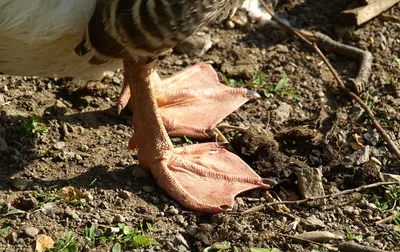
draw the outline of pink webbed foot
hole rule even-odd
[[[138,149],[138,156],[140,164],[151,171],[159,186],[178,202],[191,210],[214,213],[232,209],[235,197],[238,193],[255,188],[269,188],[253,170],[237,156],[216,143],[210,143],[194,145],[178,148],[174,148],[167,134],[160,111],[157,107],[156,91],[153,85],[157,85],[158,77],[155,72],[152,65],[136,65],[128,61],[125,64],[125,80],[129,83],[133,96],[133,110],[135,117],[133,121],[134,127],[134,134],[130,142],[135,142]]]
[[[261,178],[245,163],[237,156],[216,143],[204,143],[181,148],[176,148],[170,151],[165,152],[162,159],[154,163],[150,169],[159,186],[181,204],[192,210],[204,212],[215,213],[232,210],[234,203],[234,197],[238,194],[245,191],[256,188],[263,188],[268,190],[269,186],[263,183]]]
[[[210,138],[215,136],[213,129],[224,118],[249,100],[259,98],[258,93],[242,88],[232,88],[220,83],[217,75],[213,68],[209,65],[199,63],[180,72],[162,81],[156,74],[155,78],[159,81],[155,85],[157,103],[160,110],[163,121],[167,131],[170,136],[186,136],[194,138]],[[128,104],[130,97],[130,91],[127,84],[126,81],[118,101],[118,112]]]

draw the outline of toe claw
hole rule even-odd
[[[263,183],[268,185],[272,187],[278,184],[276,180],[268,178],[262,178],[262,181]]]
[[[118,104],[117,107],[117,115],[120,115],[123,109],[123,106],[120,104]]]
[[[232,210],[232,206],[226,205],[221,205],[220,208],[221,208],[223,212],[227,212]]]
[[[247,90],[246,97],[252,100],[258,99],[262,97],[256,92],[252,90]]]
[[[214,138],[217,134],[213,129],[206,129],[205,132],[210,138]]]
[[[228,142],[217,142],[217,145],[220,147],[227,147],[231,144]]]

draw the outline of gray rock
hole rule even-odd
[[[385,173],[381,173],[381,177],[383,178],[383,181],[387,182],[392,181],[396,181],[400,182],[400,175]]]
[[[312,197],[317,196],[321,196],[325,195],[322,180],[322,173],[321,169],[317,168],[306,168],[308,167],[297,170],[297,180],[299,188],[300,193],[303,199]],[[306,203],[310,206],[317,206],[326,205],[326,199],[322,199],[320,200],[314,200]]]
[[[122,198],[122,199],[126,199],[125,200],[130,198],[132,196],[128,193],[130,192],[122,191],[124,190],[118,192],[118,196]]]
[[[185,250],[178,250],[181,251],[190,251],[190,248],[187,241],[181,234],[177,234],[175,237],[174,241],[174,245],[177,247],[180,247],[184,249]]]
[[[113,78],[113,82],[119,84],[123,81],[119,78],[115,76]]]
[[[82,144],[82,145],[78,147],[79,150],[85,152],[89,150],[89,148],[86,144]]]
[[[61,141],[58,142],[53,145],[54,150],[55,149],[60,150],[64,148],[65,148],[66,144],[65,142]]]
[[[369,128],[368,132],[367,132],[362,135],[365,140],[372,146],[376,146],[380,140],[380,136],[378,132],[376,130],[370,129]]]
[[[196,224],[191,224],[193,225],[189,225],[186,230],[187,234],[190,236],[194,237],[197,233],[197,228],[198,228]]]
[[[384,252],[387,250],[383,250],[371,247],[358,244],[352,241],[350,242],[345,242],[340,244],[338,248],[340,252],[354,252],[358,251],[363,252]]]
[[[118,215],[115,215],[112,222],[115,223],[124,223],[126,220],[124,216],[120,214],[116,214]]]
[[[107,141],[103,138],[101,137],[99,140],[99,144],[102,145],[108,144],[107,143]]]
[[[86,193],[85,198],[87,202],[92,202],[94,198],[92,194],[88,193]]]
[[[341,238],[332,233],[327,231],[313,231],[311,232],[307,232],[295,235],[295,237],[309,240],[319,242],[327,242],[332,240],[336,240]]]
[[[325,223],[321,220],[316,217],[315,215],[308,216],[306,220],[315,226],[319,228],[323,228],[326,227]]]
[[[65,115],[68,110],[68,107],[62,102],[63,101],[57,100],[53,106],[53,108],[56,114],[61,115]]]
[[[211,37],[209,34],[205,34],[204,32],[199,32],[188,38],[176,46],[175,46],[174,50],[179,53],[188,55],[190,57],[198,57],[203,55],[211,48],[212,44]]]
[[[361,120],[364,116],[364,110],[358,105],[354,105],[356,106],[353,106],[351,111],[349,115],[349,119],[352,121],[356,121],[354,122]]]
[[[29,187],[30,187],[31,183],[27,178],[21,177],[17,177],[12,180],[12,185],[15,189],[20,190],[24,190]]]
[[[276,51],[278,52],[285,53],[289,53],[289,50],[287,46],[281,44],[277,44],[279,45],[276,45]]]
[[[382,146],[378,148],[372,147],[371,148],[371,155],[375,157],[379,157],[386,156],[388,153],[388,149],[384,146]]]
[[[139,166],[135,166],[132,170],[132,176],[136,178],[148,178],[150,176],[148,172],[146,172],[143,168]]]
[[[0,152],[7,152],[9,148],[5,140],[5,139],[0,137]]]
[[[153,193],[154,192],[154,188],[151,186],[146,185],[142,187],[142,190],[148,193]]]
[[[11,234],[10,232],[8,236],[7,234],[6,240],[11,244],[15,244],[18,238],[18,234],[15,232],[11,232]]]
[[[387,43],[387,39],[386,38],[383,34],[384,33],[378,32],[375,34],[375,38],[380,41],[384,43],[385,44]]]
[[[382,166],[382,162],[378,159],[375,157],[371,156],[370,158],[370,162],[371,161],[380,166]]]
[[[364,164],[365,163],[369,161],[370,157],[370,146],[365,146],[359,150],[355,152],[356,154],[356,165]]]
[[[79,221],[81,221],[81,219],[75,211],[75,210],[72,209],[68,207],[65,210],[65,214],[74,220]]]
[[[27,236],[33,238],[34,238],[38,235],[39,231],[40,230],[34,227],[26,227],[23,229],[23,233]]]
[[[174,207],[175,206],[170,206],[170,207],[167,212],[172,215],[176,215],[179,214],[179,210]]]
[[[274,117],[274,122],[278,124],[282,123],[289,119],[292,111],[293,109],[290,105],[284,102],[279,103],[281,104],[272,112],[273,119]]]
[[[356,151],[349,156],[345,156],[344,160],[347,166],[358,165],[364,164],[370,160],[370,157],[371,149],[369,145],[362,147],[360,150]]]

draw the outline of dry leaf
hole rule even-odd
[[[37,237],[36,242],[35,252],[43,252],[47,250],[45,249],[52,248],[53,248],[55,243],[53,239],[52,238],[48,236],[43,234],[39,234]]]
[[[66,201],[79,200],[85,196],[78,188],[72,186],[68,186],[63,188],[58,192],[58,194],[62,200]]]
[[[359,138],[360,138],[357,134],[353,134],[352,136],[355,141],[356,142],[351,142],[350,144],[353,150],[357,150],[355,151],[359,150],[365,146],[360,142]]]

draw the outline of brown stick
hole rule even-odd
[[[272,202],[263,204],[249,209],[241,213],[242,215],[251,213],[262,210],[269,206],[280,204],[301,204],[305,203],[309,201],[330,198],[332,199],[341,196],[361,191],[366,189],[387,185],[400,185],[400,181],[393,181],[389,182],[379,182],[371,184],[365,185],[355,188],[346,190],[331,194],[319,196],[311,197],[300,200],[292,201],[288,201]]]
[[[339,249],[340,252],[386,252],[386,250],[382,250],[380,249],[367,246],[362,246],[364,245],[357,244],[354,242],[345,242],[341,244],[340,244],[338,249]]]
[[[313,43],[298,31],[287,25],[274,16],[265,3],[261,0],[258,1],[263,5],[266,10],[278,24],[286,30],[295,35],[299,37],[316,51],[322,59],[329,69],[338,83],[338,87],[351,98],[355,100],[368,114],[373,125],[377,130],[387,144],[390,151],[396,158],[400,160],[400,152],[395,143],[391,140],[389,136],[376,119],[372,111],[364,101],[357,95],[346,88],[343,82],[336,71],[332,66],[324,55],[315,43]]]
[[[393,217],[395,217],[400,216],[400,213],[396,211],[391,211],[392,215],[389,216],[385,218],[375,222],[376,225],[382,224],[386,223],[391,222],[393,221]]]
[[[359,71],[356,78],[352,82],[352,89],[359,95],[364,89],[365,85],[368,81],[372,66],[373,56],[369,51],[365,51],[358,48],[335,41],[329,37],[321,33],[317,32],[313,33],[306,31],[301,30],[300,32],[308,39],[324,49],[332,52],[336,54],[343,55],[359,63]]]
[[[357,26],[362,24],[368,21],[377,16],[391,7],[396,3],[400,2],[400,0],[381,0],[379,1],[374,1],[364,6],[359,7],[354,9],[346,10],[339,14],[337,18],[337,23],[344,25],[353,25]]]

